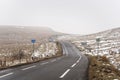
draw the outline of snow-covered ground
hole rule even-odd
[[[34,51],[36,52],[32,53],[31,57],[38,57],[42,58],[49,57],[56,55],[56,54],[58,50],[56,43],[52,42],[48,42],[50,43],[45,43],[41,44],[39,48],[37,48],[39,49]]]
[[[10,50],[6,48],[7,49],[2,49],[2,52],[0,52],[0,67],[12,66],[15,65],[23,63],[31,62],[35,60],[40,60],[46,58],[53,57],[51,56],[56,56],[58,51],[58,47],[56,43],[57,42],[46,42],[39,44],[39,47],[38,48],[34,50],[34,53],[33,51],[32,44],[30,47],[32,48],[26,48],[19,50],[21,49],[17,48],[13,49],[13,51],[10,51]],[[24,45],[23,47],[25,47]],[[6,51],[8,52],[5,52]],[[5,53],[2,53],[3,52]]]
[[[118,69],[120,70],[120,28],[114,28],[116,29],[112,29],[97,33],[93,34],[85,35],[77,35],[79,36],[71,35],[73,36],[67,35],[58,37],[58,40],[66,40],[71,42],[76,45],[79,49],[83,51],[84,54],[96,55],[97,57],[97,55],[104,56],[108,57],[108,58],[111,63],[112,64]],[[99,37],[100,38],[100,42],[96,42],[96,41]],[[87,45],[85,44],[82,43],[87,43]]]
[[[120,40],[102,40],[98,43],[100,44],[96,43],[96,40],[88,40],[84,41],[78,40],[76,41],[72,41],[72,43],[76,45],[79,49],[83,49],[86,51],[82,52],[85,54],[94,55],[106,56],[109,60],[111,63],[112,64],[118,69],[120,70]],[[81,45],[81,42],[87,42],[87,45]],[[89,49],[91,49],[91,52],[88,50]],[[86,48],[84,48],[85,46]],[[88,49],[86,49],[87,47]]]

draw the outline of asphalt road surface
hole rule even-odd
[[[38,62],[36,63],[31,64],[22,66],[15,68],[8,69],[0,71],[0,80],[88,80],[88,73],[87,71],[89,62],[88,61],[87,57],[85,57],[85,56],[81,54],[77,48],[71,44],[67,42],[61,42],[63,49],[64,56],[57,58],[47,60]]]

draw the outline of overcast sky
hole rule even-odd
[[[93,33],[108,29],[118,27],[120,27],[120,0],[0,0],[0,25],[14,25],[33,26],[45,26],[50,27],[60,32],[70,33],[79,34],[86,34]]]

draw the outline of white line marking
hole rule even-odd
[[[55,59],[56,60],[51,60],[51,62],[55,62],[57,60]]]
[[[79,62],[81,60],[81,56],[80,55]]]
[[[81,55],[80,57],[77,61],[76,63],[78,63],[81,59]]]
[[[62,59],[60,58],[56,59],[58,60]]]
[[[73,67],[77,64],[75,62],[71,67]]]
[[[13,72],[0,76],[0,78],[2,78],[13,74]]]
[[[26,70],[37,66],[34,65],[23,69],[21,70]]]
[[[78,59],[76,63],[77,63],[81,60],[79,58],[79,61]]]
[[[64,54],[65,52],[67,57],[68,55],[68,50],[67,50],[65,45],[63,44],[62,43],[64,50]]]
[[[0,73],[4,73],[5,72],[13,70],[11,69],[7,69],[9,70],[4,70],[0,71]]]
[[[44,65],[50,62],[43,62],[45,63],[41,63],[41,65]]]
[[[79,59],[78,61],[75,63],[79,63]]]
[[[67,69],[59,78],[63,78],[70,70],[71,69]]]

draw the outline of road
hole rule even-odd
[[[88,66],[88,62],[89,64],[87,57],[86,57],[80,53],[78,49],[74,46],[71,44],[67,42],[61,42],[63,49],[63,53],[65,54],[61,57],[47,60],[38,62],[36,63],[31,64],[18,67],[4,70],[0,71],[0,80],[88,80],[88,74],[87,76],[88,72],[87,73]]]

